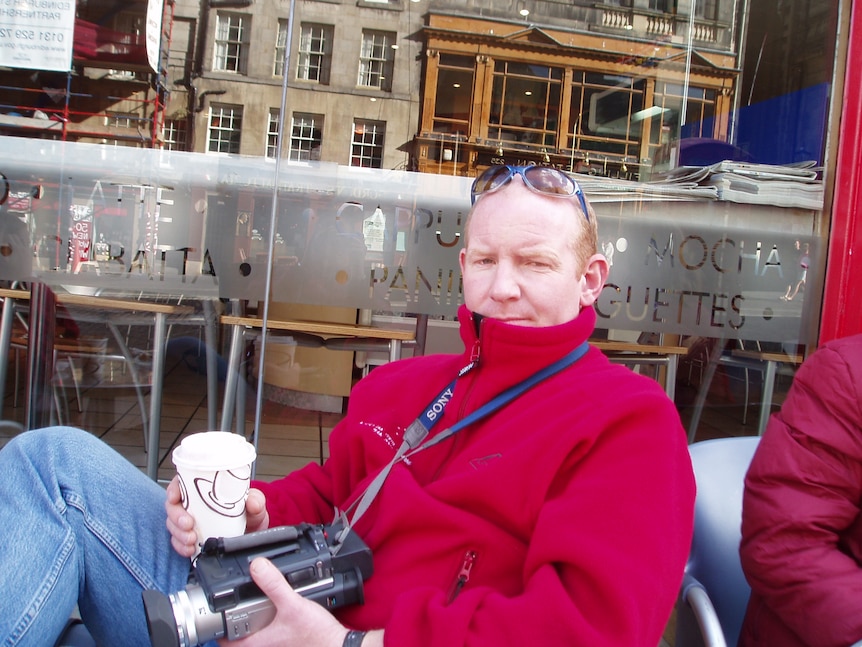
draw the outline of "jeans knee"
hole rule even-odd
[[[73,456],[87,456],[95,453],[94,446],[101,443],[98,438],[88,432],[78,428],[65,426],[54,426],[41,428],[23,432],[9,441],[4,449],[4,454],[16,454],[18,458],[26,459],[33,463],[41,462],[47,458],[53,462],[62,457]]]

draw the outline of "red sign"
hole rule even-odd
[[[81,262],[89,262],[92,237],[92,220],[80,220],[72,222],[70,241],[69,264],[75,274],[79,271]]]

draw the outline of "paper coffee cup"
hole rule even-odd
[[[178,473],[183,505],[195,520],[195,530],[200,546],[208,537],[229,537],[243,535],[246,525],[245,503],[250,485],[251,467],[256,457],[255,447],[241,435],[229,432],[213,431],[193,434],[185,438],[172,454],[172,459]]]

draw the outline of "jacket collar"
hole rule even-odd
[[[483,316],[479,325],[475,325],[476,317],[464,306],[460,306],[459,315],[461,336],[465,346],[465,364],[471,359],[471,355],[479,349],[479,367],[499,369],[504,373],[519,379],[561,358],[590,337],[596,325],[596,314],[594,308],[584,308],[574,320],[555,326],[537,328],[512,325]]]

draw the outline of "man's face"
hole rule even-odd
[[[472,312],[522,326],[550,326],[568,322],[577,316],[581,308],[593,304],[607,275],[607,263],[600,255],[589,258],[585,268],[577,258],[574,242],[587,223],[571,200],[545,197],[528,190],[519,177],[514,177],[508,185],[479,199],[470,218],[466,245],[459,255],[464,285],[465,303]]]

